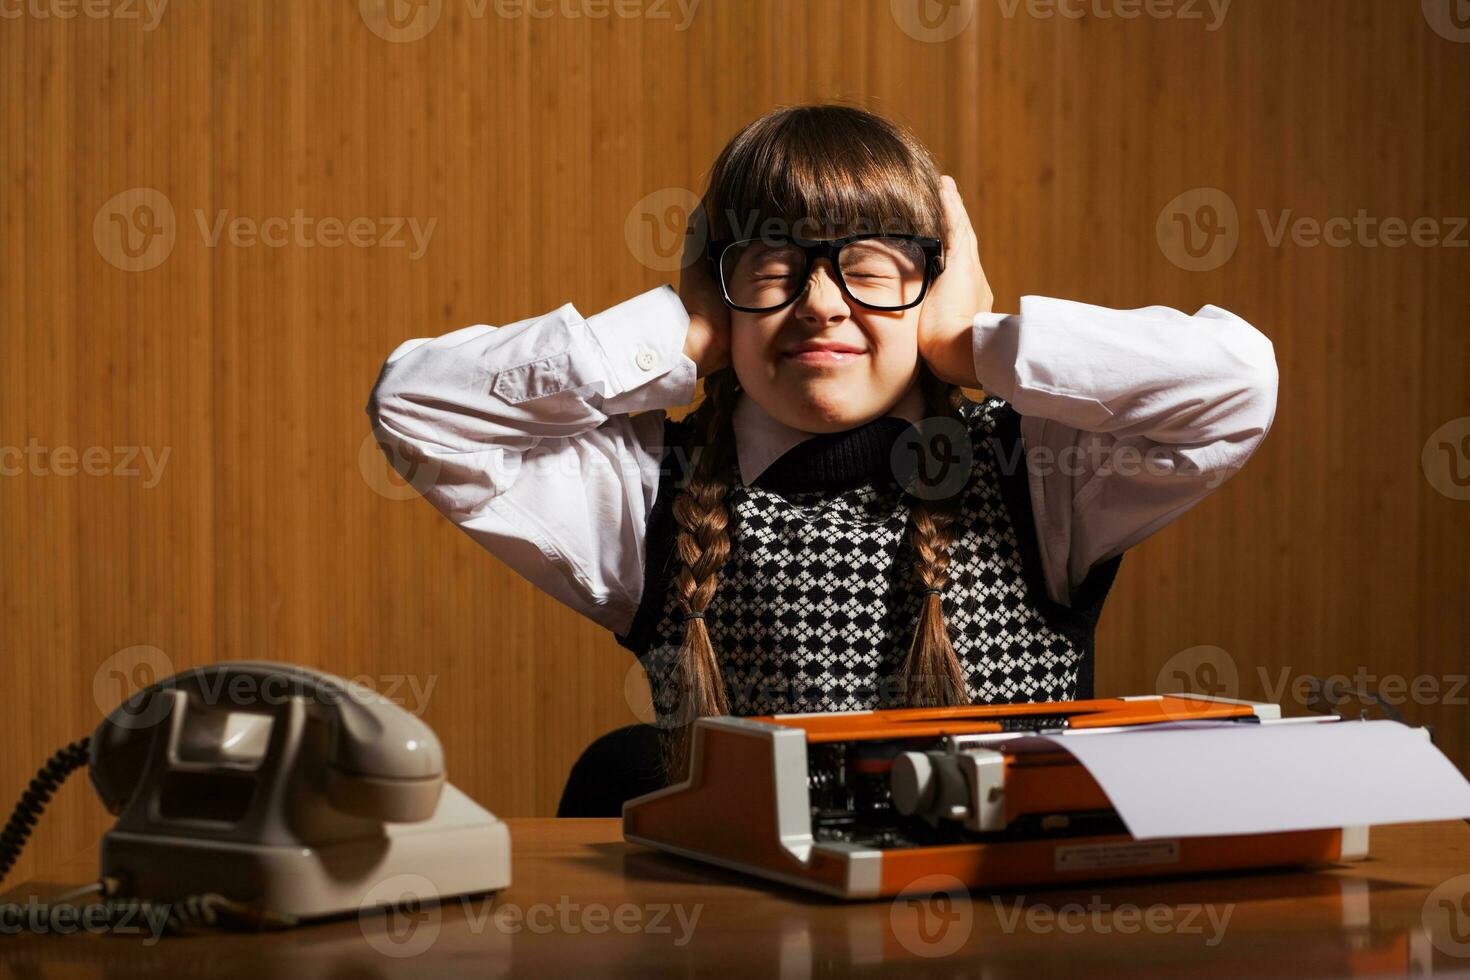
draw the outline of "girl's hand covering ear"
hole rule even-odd
[[[689,315],[690,323],[683,353],[697,364],[697,377],[702,377],[729,365],[729,346],[730,317],[719,286],[711,275],[703,253],[708,237],[707,215],[702,204],[691,213],[687,227],[682,257],[682,268],[678,293]]]
[[[973,345],[973,320],[977,314],[991,312],[993,295],[980,261],[977,238],[953,177],[946,175],[942,177],[942,198],[947,229],[945,243],[945,265],[942,273],[933,282],[922,306],[918,330],[919,353],[935,375],[945,382],[966,387],[979,387],[982,383],[975,376]]]

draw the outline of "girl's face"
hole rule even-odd
[[[918,324],[923,304],[903,311],[878,311],[862,306],[846,296],[836,282],[830,262],[824,259],[813,262],[807,288],[791,305],[770,313],[748,313],[731,309],[730,361],[745,393],[772,417],[797,429],[814,433],[836,432],[856,427],[888,413],[918,380]]]

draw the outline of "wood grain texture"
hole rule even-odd
[[[684,28],[679,4],[634,3],[647,17],[568,17],[613,7],[563,4],[426,3],[439,18],[420,40],[385,41],[380,1],[170,3],[150,30],[147,6],[114,3],[111,17],[37,15],[60,7],[35,0],[0,19],[0,277],[0,520],[5,804],[52,749],[89,731],[146,663],[183,667],[224,658],[279,658],[362,678],[421,710],[444,739],[455,783],[503,815],[550,814],[572,759],[597,734],[637,718],[626,695],[633,661],[611,638],[521,581],[387,475],[362,410],[380,363],[399,342],[476,323],[506,323],[572,302],[586,315],[667,280],[652,238],[630,246],[624,227],[665,216],[656,191],[698,190],[717,151],[739,126],[777,104],[846,97],[911,124],[966,195],[1001,310],[1032,292],[1116,306],[1219,304],[1247,318],[1275,341],[1282,380],[1278,420],[1257,459],[1208,501],[1129,555],[1100,630],[1099,694],[1151,691],[1176,670],[1244,696],[1290,698],[1280,681],[1317,672],[1428,679],[1401,710],[1427,724],[1460,765],[1470,765],[1463,644],[1469,622],[1470,504],[1435,491],[1419,462],[1430,433],[1470,412],[1469,249],[1271,244],[1279,217],[1451,218],[1470,214],[1469,46],[1436,33],[1417,1],[1235,0],[1216,30],[1204,19],[1034,16],[1048,8],[990,0],[946,8],[974,19],[953,39],[930,43],[905,34],[890,2],[702,0]],[[1223,191],[1238,209],[1239,250],[1210,272],[1180,269],[1155,233],[1161,210],[1179,194],[1200,187]],[[132,188],[155,188],[173,211],[174,247],[153,269],[124,271],[107,201]],[[86,788],[68,787],[40,827],[33,856],[56,861],[95,840],[105,818]],[[331,247],[288,226],[301,219],[372,220],[373,235],[406,244]],[[212,232],[225,219],[285,219],[284,246]],[[96,474],[65,475],[64,454],[17,456],[26,446],[107,450]],[[433,228],[421,256],[396,220]],[[165,461],[151,486],[143,451]]]
[[[1464,941],[1449,910],[1464,881],[1453,877],[1470,853],[1470,829],[1460,822],[1378,827],[1372,833],[1372,860],[1308,869],[1215,875],[1207,880],[1160,878],[1053,885],[1043,890],[933,901],[925,921],[910,906],[926,894],[889,901],[842,902],[623,842],[620,820],[515,818],[508,821],[515,850],[514,882],[502,893],[448,899],[432,910],[348,916],[293,930],[215,934],[146,943],[102,935],[11,936],[0,954],[17,975],[143,979],[182,975],[210,980],[262,977],[301,980],[328,975],[489,975],[642,977],[720,972],[740,976],[877,974],[942,979],[965,971],[1005,980],[1050,976],[1114,978],[1125,949],[1130,975],[1286,976],[1308,977],[1457,975]],[[88,879],[96,862],[95,846],[22,885],[14,897],[55,895]]]

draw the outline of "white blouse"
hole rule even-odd
[[[627,632],[639,603],[644,578],[645,530],[661,478],[682,472],[660,473],[665,410],[690,404],[696,392],[696,364],[682,353],[689,318],[674,288],[664,284],[585,319],[571,304],[500,327],[473,325],[436,338],[407,341],[391,353],[366,408],[390,459],[435,507],[487,550],[553,597],[615,633]],[[1124,311],[1027,295],[1017,315],[979,314],[973,322],[975,370],[987,393],[1006,399],[1020,412],[1031,498],[1048,594],[1064,604],[1094,565],[1124,551],[1195,505],[1240,467],[1262,441],[1274,420],[1278,379],[1273,345],[1263,334],[1226,310],[1207,305],[1192,317],[1164,306]],[[743,396],[733,418],[740,478],[747,483],[809,434],[789,428]],[[921,407],[910,397],[891,413],[917,421]]]

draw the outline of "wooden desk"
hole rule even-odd
[[[1314,872],[1283,872],[1111,884],[969,898],[838,903],[625,844],[617,820],[510,820],[514,845],[514,885],[493,899],[454,900],[434,909],[347,919],[279,933],[146,939],[88,935],[0,937],[0,974],[19,977],[314,977],[420,977],[590,974],[633,977],[719,973],[797,978],[857,974],[1014,977],[1110,975],[1147,976],[1345,976],[1470,972],[1470,828],[1459,822],[1375,828],[1370,861]],[[91,879],[96,856],[87,854],[57,874],[72,885]],[[54,893],[67,885],[27,884],[7,897]]]

